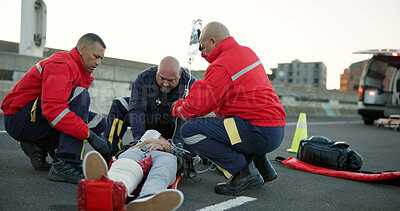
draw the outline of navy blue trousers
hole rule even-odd
[[[193,118],[183,124],[181,128],[181,134],[186,144],[188,144],[201,154],[215,163],[224,174],[228,178],[240,171],[246,164],[246,159],[245,155],[256,155],[260,156],[270,152],[278,148],[283,140],[284,134],[284,127],[267,127],[253,126],[250,122],[239,117],[228,118],[212,117],[205,117],[201,118]]]
[[[42,114],[41,103],[41,97],[30,103],[13,115],[6,115],[4,119],[6,131],[16,140],[20,142],[24,142],[28,143],[33,142],[38,142],[44,144],[51,157],[81,164],[84,151],[84,140],[79,140],[69,135],[60,132],[52,127],[47,120]],[[105,130],[106,124],[106,119],[101,114],[97,114],[89,111],[90,99],[89,91],[81,87],[74,87],[68,102],[69,109],[82,119],[89,127],[94,132],[99,135]],[[33,114],[34,119],[31,118]]]
[[[107,123],[106,128],[104,132],[104,137],[109,140],[112,144],[114,152],[118,152],[121,148],[122,143],[122,139],[126,131],[128,126],[130,126],[128,111],[129,97],[124,97],[126,98],[117,98],[113,100],[109,113],[107,117]]]

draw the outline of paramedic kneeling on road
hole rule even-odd
[[[15,139],[20,142],[21,148],[31,160],[33,166],[36,170],[49,171],[49,180],[74,183],[83,178],[83,174],[81,166],[85,139],[98,151],[105,157],[111,156],[111,143],[97,135],[104,131],[106,124],[105,118],[101,115],[89,111],[90,98],[88,89],[94,79],[91,75],[96,67],[100,65],[103,58],[106,46],[101,38],[97,34],[89,33],[79,39],[76,46],[68,52],[58,52],[34,65],[22,78],[5,98],[1,106],[4,112],[5,130]],[[46,160],[47,152],[54,159],[51,166]]]
[[[262,186],[266,182],[272,181],[278,176],[268,160],[265,154],[278,148],[284,136],[284,128],[286,115],[277,95],[270,83],[262,64],[257,56],[251,49],[239,45],[230,35],[228,30],[222,23],[212,22],[205,26],[200,36],[200,43],[202,55],[210,64],[206,71],[205,79],[196,81],[192,86],[186,99],[177,101],[173,109],[173,115],[179,117],[186,122],[182,125],[181,134],[185,142],[217,165],[227,178],[233,177],[230,182],[217,184],[214,188],[217,194],[232,195],[239,195],[245,190]],[[219,117],[194,118],[209,114],[212,110]]]

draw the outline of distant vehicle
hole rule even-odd
[[[399,115],[400,113],[400,56],[400,49],[374,49],[372,50],[368,50],[355,52],[355,54],[371,54],[373,55],[363,70],[360,80],[359,89],[358,112],[362,117],[365,124],[372,125],[376,119],[383,117],[388,117],[391,115]]]

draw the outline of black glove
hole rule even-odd
[[[113,155],[112,144],[108,140],[101,136],[99,136],[93,132],[91,130],[90,133],[88,137],[86,138],[92,147],[102,155],[106,161],[109,161]]]
[[[171,150],[171,154],[175,155],[177,158],[177,175],[181,175],[183,173],[186,178],[193,178],[196,174],[197,173],[195,169],[194,168],[193,159],[189,154],[184,151],[177,148],[172,147]]]

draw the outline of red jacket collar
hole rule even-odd
[[[70,50],[69,53],[75,62],[77,64],[79,69],[85,71],[83,61],[77,49],[75,48],[74,48]]]
[[[85,69],[84,68],[84,64],[82,59],[81,56],[76,48],[74,48],[70,50],[69,53],[75,62],[78,66],[79,69],[82,74],[83,72],[86,77],[87,78],[92,74],[88,72],[87,73]]]
[[[239,45],[235,40],[233,37],[229,37],[217,44],[217,45],[206,59],[209,63],[212,63],[222,52],[230,49],[234,47]]]

